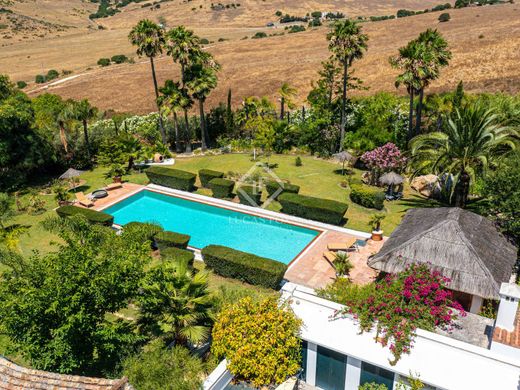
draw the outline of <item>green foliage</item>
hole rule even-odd
[[[241,204],[250,206],[257,207],[261,204],[262,190],[255,186],[251,186],[243,185],[237,190],[237,194]]]
[[[160,250],[171,247],[175,247],[183,249],[187,248],[189,241],[191,237],[189,235],[177,233],[169,231],[163,231],[158,233],[154,236],[156,245]]]
[[[291,33],[295,33],[302,32],[306,31],[305,27],[301,25],[294,25],[290,27],[288,32]]]
[[[80,215],[84,216],[89,222],[95,224],[99,224],[107,226],[112,226],[114,218],[112,215],[102,212],[94,210],[68,205],[56,208],[56,213],[61,217],[69,217],[73,216]]]
[[[303,165],[302,162],[301,157],[299,156],[297,156],[295,160],[295,166],[300,167]]]
[[[256,302],[249,298],[244,298],[232,306],[227,307],[219,314],[212,333],[213,341],[211,351],[220,359],[225,357],[228,361],[228,368],[235,376],[237,380],[245,380],[258,388],[282,383],[289,377],[296,374],[300,367],[301,355],[300,356],[301,343],[298,336],[301,322],[289,308],[280,305],[275,297]]]
[[[520,152],[517,152],[502,159],[496,170],[485,176],[483,186],[483,194],[486,198],[485,208],[478,212],[496,221],[502,232],[514,239],[517,244],[520,244],[520,186],[516,184],[520,182]]]
[[[339,225],[343,224],[344,216],[348,208],[348,204],[331,200],[311,197],[290,193],[284,193],[278,197],[278,200],[282,206],[282,212],[300,217],[331,224]]]
[[[14,199],[5,193],[0,193],[0,252],[3,246],[9,250],[18,250],[19,237],[27,231],[27,227],[17,224],[13,224],[7,225],[7,223],[11,221],[15,215],[14,206]],[[1,251],[0,255],[2,255]]]
[[[386,385],[382,384],[378,384],[374,382],[369,382],[371,383],[366,383],[358,387],[358,390],[388,390],[388,388]]]
[[[441,22],[448,22],[451,18],[449,13],[443,13],[439,16],[438,21]]]
[[[264,32],[258,32],[254,34],[251,38],[253,39],[257,39],[266,38],[267,36],[268,35]]]
[[[46,82],[46,78],[45,75],[39,75],[41,74],[37,75],[36,74],[35,81],[37,84],[41,84]]]
[[[168,390],[192,390],[202,388],[202,379],[204,371],[204,366],[201,360],[189,352],[189,350],[180,346],[175,346],[171,348],[166,348],[158,343],[148,346],[139,354],[130,357],[123,362],[123,374],[128,378],[130,383],[138,390],[155,390],[159,389]]]
[[[212,179],[219,178],[223,178],[225,173],[217,171],[208,169],[202,169],[198,171],[199,177],[202,187],[209,188],[209,183]]]
[[[59,72],[56,70],[52,69],[48,71],[46,75],[46,81],[50,81],[55,79],[59,77]]]
[[[160,250],[161,259],[171,262],[176,263],[182,263],[186,264],[190,267],[194,266],[193,265],[195,256],[193,252],[189,250],[181,249],[178,247],[166,247]]]
[[[285,273],[287,266],[277,261],[257,256],[249,253],[243,252],[227,247],[215,245],[211,245],[202,249],[201,253],[207,266],[221,276],[235,278],[241,280],[250,284],[263,286],[268,288],[277,289]]]
[[[131,222],[124,225],[123,230],[123,236],[130,240],[131,240],[145,244],[151,247],[155,244],[155,236],[163,231],[163,228],[159,225],[154,223],[146,222]]]
[[[336,257],[333,263],[336,271],[336,274],[340,276],[344,276],[349,275],[350,271],[354,268],[354,266],[350,260],[348,254],[343,252],[338,252],[337,254],[336,252]]]
[[[136,296],[145,263],[150,261],[149,250],[141,245],[124,239],[108,228],[90,224],[85,218],[77,216],[65,219],[57,218],[46,219],[44,228],[61,238],[56,251],[43,256],[35,253],[28,259],[14,255],[0,258],[3,266],[7,268],[1,275],[0,296],[3,304],[0,308],[0,323],[2,331],[13,341],[16,351],[29,361],[33,368],[66,373],[101,376],[111,373],[126,354],[132,351],[141,338],[136,335],[133,323],[120,319],[111,322],[106,315],[127,307],[131,299]]]
[[[120,54],[119,55],[115,55],[111,57],[110,61],[116,64],[121,64],[129,61],[128,57],[126,55]]]
[[[385,214],[378,214],[380,213],[372,215],[372,216],[369,221],[369,225],[370,225],[373,231],[380,231],[382,221],[386,218]]]
[[[24,81],[18,81],[16,84],[18,89],[23,89],[27,87],[27,83]]]
[[[292,184],[285,182],[280,182],[272,180],[265,182],[265,186],[270,198],[278,192],[279,192],[275,199],[277,199],[281,194],[285,193],[289,193],[298,194],[300,189],[300,186]]]
[[[190,191],[194,189],[196,175],[190,172],[158,166],[152,166],[145,171],[146,174],[151,183],[168,187],[184,191]]]
[[[97,64],[102,67],[106,67],[110,65],[111,65],[111,60],[108,58],[100,58],[97,63]]]
[[[212,321],[213,312],[212,307],[212,298],[208,289],[208,274],[204,272],[195,272],[189,264],[185,262],[165,261],[149,270],[141,284],[141,293],[138,300],[139,310],[139,316],[138,323],[140,332],[150,337],[160,337],[168,345],[173,342],[177,345],[185,345],[189,343],[197,343],[205,341],[209,337]]]
[[[235,185],[234,181],[221,178],[216,178],[209,181],[209,186],[212,191],[213,197],[220,198],[231,198],[233,189]]]
[[[365,185],[359,184],[353,184],[349,186],[351,187],[350,198],[353,202],[367,208],[373,208],[379,210],[383,210],[384,206],[385,195],[381,189],[377,188],[372,188]]]

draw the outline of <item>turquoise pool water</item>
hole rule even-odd
[[[121,225],[134,221],[141,222],[154,222],[159,224],[166,230],[191,235],[190,246],[200,249],[211,244],[222,245],[279,261],[288,265],[320,232],[317,231],[235,211],[158,193],[152,191],[144,190],[102,211],[114,215],[115,223]]]

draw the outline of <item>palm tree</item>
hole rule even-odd
[[[348,68],[352,65],[353,61],[362,57],[367,48],[368,35],[361,33],[361,26],[352,20],[346,19],[347,20],[336,22],[331,30],[326,37],[329,42],[329,49],[334,55],[336,59],[343,67],[342,102],[341,108],[340,135],[340,145],[339,150],[342,151],[345,133],[346,119],[346,108],[348,77]]]
[[[74,107],[72,101],[66,101],[60,111],[57,114],[55,120],[56,120],[56,124],[59,129],[59,137],[65,152],[68,157],[69,155],[69,147],[67,137],[67,128],[70,124],[75,118]]]
[[[440,75],[440,69],[447,66],[451,57],[451,51],[448,50],[448,43],[437,30],[427,29],[426,31],[421,33],[417,39],[417,42],[425,47],[424,56],[422,59],[422,66],[424,70],[420,82],[419,96],[416,114],[416,124],[415,134],[419,134],[421,127],[421,118],[423,105],[424,89],[428,87],[431,82],[437,79]]]
[[[188,342],[195,343],[205,341],[209,336],[213,314],[211,309],[213,300],[208,289],[208,274],[204,272],[194,272],[188,264],[177,261],[165,260],[165,262],[151,269],[148,273],[143,284],[141,296],[139,300],[139,310],[140,314],[138,322],[142,333],[163,337],[167,343],[186,345]]]
[[[180,143],[179,125],[177,113],[185,107],[191,99],[186,93],[186,90],[183,90],[180,83],[170,80],[166,80],[165,85],[160,90],[161,95],[159,98],[159,104],[167,110],[167,112],[172,113],[175,133],[175,144],[176,152],[181,152]]]
[[[90,158],[91,154],[88,132],[88,121],[94,118],[97,114],[97,109],[91,105],[87,99],[82,100],[74,103],[73,107],[75,119],[82,122],[84,135],[85,145],[86,145],[88,157]]]
[[[280,96],[281,108],[280,114],[280,118],[282,121],[285,117],[285,107],[286,103],[289,110],[294,108],[293,98],[297,95],[297,90],[286,82],[284,82],[278,92]]]
[[[150,60],[154,88],[156,99],[159,97],[158,86],[155,69],[154,58],[161,54],[165,43],[164,31],[165,30],[158,25],[147,19],[145,19],[140,21],[131,31],[129,35],[129,39],[132,44],[137,47],[137,51],[138,56],[147,56]],[[162,141],[164,145],[167,145],[167,140],[163,122],[159,107],[158,105],[159,115],[159,124]]]
[[[444,131],[424,134],[415,137],[410,143],[412,159],[413,175],[424,173],[431,173],[452,175],[451,197],[455,206],[460,207],[465,207],[468,198],[470,185],[478,175],[484,175],[490,165],[494,164],[496,160],[506,152],[516,149],[518,138],[518,131],[510,127],[503,126],[495,112],[476,102],[456,109],[447,119]]]

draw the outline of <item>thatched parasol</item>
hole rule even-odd
[[[75,186],[74,179],[76,177],[78,177],[85,172],[71,168],[68,169],[68,170],[59,177],[59,179],[64,180],[70,180],[71,184],[71,188],[76,189],[76,184]]]
[[[345,163],[355,161],[356,158],[353,155],[346,151],[342,151],[333,155],[334,158],[338,161],[342,163],[342,176],[344,173]]]
[[[404,181],[404,177],[394,172],[388,172],[381,176],[379,180],[381,184],[386,185],[392,186],[402,184]]]

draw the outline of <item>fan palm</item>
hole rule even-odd
[[[96,108],[90,105],[89,101],[86,99],[82,100],[74,103],[73,107],[74,115],[75,119],[82,122],[84,135],[85,144],[87,149],[87,153],[90,159],[91,153],[88,132],[88,121],[92,119],[96,116],[97,112]]]
[[[187,94],[185,89],[182,89],[180,83],[170,80],[166,80],[165,85],[160,90],[161,95],[159,98],[159,103],[167,112],[172,113],[175,133],[175,141],[176,151],[180,153],[180,143],[179,126],[177,113],[190,103],[190,98]]]
[[[346,108],[348,77],[348,69],[352,64],[354,60],[362,58],[363,55],[367,48],[368,35],[361,33],[361,26],[352,20],[346,19],[347,20],[336,22],[331,30],[326,37],[329,42],[329,49],[334,55],[336,59],[343,67],[342,103],[341,107],[340,138],[340,151],[342,150],[344,141],[346,121]]]
[[[286,103],[289,110],[294,108],[293,98],[297,95],[297,90],[286,82],[284,82],[278,92],[280,96],[281,108],[280,115],[280,119],[284,120],[285,114],[285,107]]]
[[[512,128],[503,126],[495,112],[477,103],[472,103],[455,110],[447,119],[443,132],[434,132],[417,136],[410,142],[411,153],[412,157],[411,161],[414,175],[433,172],[437,174],[446,174],[452,176],[451,197],[455,206],[460,207],[465,207],[468,197],[470,185],[478,175],[484,175],[489,167],[501,156],[508,151],[516,149],[518,138],[518,132]]]
[[[165,43],[164,29],[148,19],[145,19],[140,21],[131,31],[129,35],[129,39],[132,44],[137,47],[136,53],[140,56],[147,56],[150,60],[154,88],[156,99],[159,97],[158,86],[154,62],[154,58],[162,54],[163,47]],[[159,125],[163,144],[167,145],[167,140],[163,122],[159,106]]]
[[[143,284],[139,305],[140,316],[138,321],[142,332],[150,335],[163,337],[167,343],[172,343],[185,345],[189,342],[196,343],[205,341],[209,336],[213,316],[212,307],[213,300],[208,290],[208,274],[203,272],[195,273],[187,263],[174,261],[170,263],[164,263],[150,270]]]

